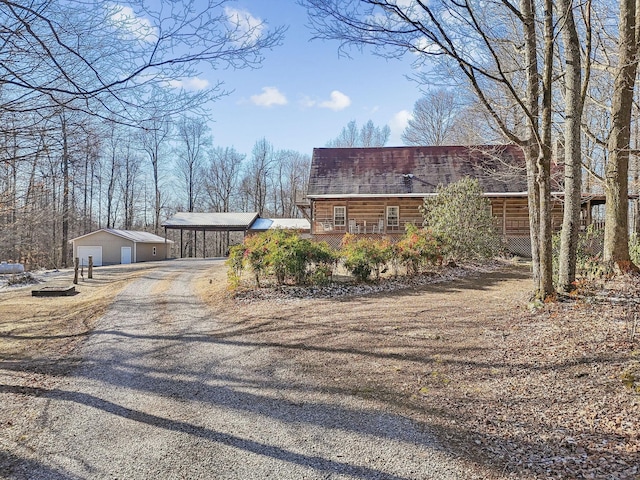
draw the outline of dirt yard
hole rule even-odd
[[[76,289],[77,295],[65,297],[32,297],[32,290],[47,286],[68,286],[72,284],[73,271],[61,272],[42,283],[0,290],[0,355],[3,360],[12,359],[54,360],[72,351],[77,343],[91,331],[94,322],[103,312],[127,283],[148,271],[152,266],[141,264],[123,266],[103,267],[96,269],[95,277],[89,281],[87,272],[83,272]]]
[[[279,359],[274,373],[297,387],[352,396],[376,403],[380,409],[407,417],[433,431],[456,456],[470,461],[489,478],[640,478],[640,331],[637,302],[640,284],[631,279],[607,285],[594,303],[589,296],[546,305],[534,311],[527,308],[530,284],[527,266],[509,266],[497,271],[471,270],[462,278],[386,292],[346,294],[333,298],[292,298],[286,290],[239,301],[229,296],[222,267],[210,270],[194,287],[215,313],[218,322],[209,334],[213,338],[268,350]],[[55,302],[31,298],[29,289],[0,292],[0,357],[7,373],[14,362],[33,362],[34,368],[18,382],[29,388],[55,384],[57,378],[83,360],[75,355],[77,345],[89,334],[95,321],[121,288],[145,270],[124,270],[79,289],[82,294]],[[15,424],[29,415],[28,404],[4,406],[0,413],[0,434],[18,431]]]
[[[228,309],[226,331],[215,334],[243,342],[270,346],[282,356],[282,369],[289,369],[291,381],[334,392],[339,391],[378,402],[382,408],[397,412],[438,431],[439,436],[459,457],[471,459],[495,474],[524,478],[593,478],[640,479],[640,327],[638,319],[640,283],[632,278],[601,286],[603,294],[621,300],[619,306],[604,298],[596,303],[578,299],[549,304],[533,311],[527,306],[531,285],[527,266],[511,266],[494,272],[471,272],[464,278],[391,292],[326,299],[294,299],[285,294],[260,295],[271,299],[220,302],[224,292],[211,286],[221,285],[220,271],[200,286],[216,309]]]

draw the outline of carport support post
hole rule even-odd
[[[183,229],[180,229],[180,258],[183,258]]]
[[[206,258],[206,231],[207,230],[203,229],[203,258]]]
[[[165,225],[164,228],[165,236],[164,234],[165,252],[165,261],[168,257],[167,244],[167,228]]]
[[[88,278],[91,279],[93,278],[93,256],[88,256]]]
[[[79,258],[75,256],[74,261],[74,277],[73,284],[78,284],[79,263]]]

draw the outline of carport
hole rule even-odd
[[[197,246],[198,232],[202,232],[203,252],[206,252],[206,232],[242,232],[246,233],[259,215],[257,212],[242,213],[230,212],[204,213],[179,212],[161,224],[165,230],[165,240],[167,237],[167,229],[180,230],[180,258],[184,258],[184,231],[194,232],[194,250],[197,256]]]

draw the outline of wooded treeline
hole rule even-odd
[[[19,124],[17,116],[12,119],[13,131],[3,133],[0,143],[2,156],[0,181],[0,258],[22,262],[28,266],[59,267],[69,262],[68,240],[99,228],[116,228],[142,230],[163,234],[162,220],[176,211],[255,211],[264,216],[293,217],[298,215],[295,203],[305,189],[310,157],[293,151],[277,150],[265,139],[257,141],[251,155],[245,156],[232,148],[215,146],[204,119],[196,117],[179,117],[175,120],[165,119],[152,130],[121,125],[111,122],[96,122],[82,112],[54,111],[50,117],[35,124]]]
[[[611,270],[635,270],[629,256],[628,194],[630,157],[636,153],[637,114],[633,116],[640,36],[640,0],[520,0],[514,3],[507,0],[438,0],[427,2],[420,0],[298,0],[308,8],[310,22],[317,38],[338,40],[342,48],[369,46],[378,54],[392,57],[412,55],[416,62],[416,79],[427,88],[434,85],[452,89],[502,139],[519,145],[524,149],[527,169],[534,284],[537,297],[545,298],[554,292],[552,276],[551,175],[555,146],[562,145],[564,172],[564,217],[560,250],[559,289],[570,289],[575,277],[575,266],[583,176],[598,183],[606,195],[606,215],[604,261]],[[438,139],[455,134],[445,127]],[[405,141],[414,142],[414,136],[405,134]]]
[[[148,230],[159,234],[161,220],[175,211],[258,211],[261,215],[296,216],[295,199],[305,187],[310,157],[296,152],[276,150],[265,138],[257,141],[249,157],[215,143],[207,125],[209,118],[201,106],[227,93],[220,83],[193,90],[185,87],[203,68],[253,68],[263,62],[262,52],[281,43],[284,27],[269,28],[238,11],[226,0],[105,1],[85,2],[81,0],[16,2],[0,0],[0,260],[21,261],[29,267],[64,267],[71,261],[68,240],[101,227]]]

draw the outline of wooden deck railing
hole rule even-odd
[[[412,224],[421,227],[423,223],[423,218],[410,218],[400,219],[397,225],[386,225],[384,221],[380,222],[380,219],[355,220],[355,219],[348,220],[346,225],[335,225],[332,218],[319,218],[314,223],[314,233],[319,235],[326,234],[342,234],[346,233],[359,234],[396,234],[405,232],[407,224]],[[504,226],[507,230],[503,233],[509,236],[529,236],[529,222],[525,219],[507,219]],[[600,220],[590,222],[598,229],[604,229],[604,220]],[[501,219],[497,219],[495,224],[497,229],[502,232],[503,224]],[[588,226],[586,220],[581,220],[581,229],[584,230]],[[561,224],[552,225],[554,231],[560,230]]]
[[[335,225],[333,219],[325,218],[318,218],[314,223],[314,234],[336,234],[341,233],[364,234],[389,234],[404,233],[407,225],[412,224],[422,227],[423,218],[414,218],[400,219],[397,225],[386,225],[383,219],[374,220],[376,219],[358,220],[352,219],[348,221],[346,225]]]

